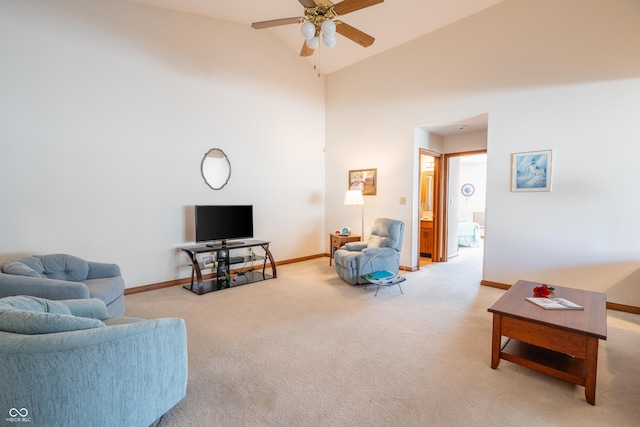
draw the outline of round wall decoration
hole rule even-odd
[[[475,188],[472,184],[468,183],[465,183],[461,188],[461,192],[463,196],[468,197],[472,196],[475,192]]]

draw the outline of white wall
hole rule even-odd
[[[632,197],[637,187],[632,177],[640,150],[640,129],[637,125],[640,110],[640,57],[637,50],[640,40],[640,3],[636,0],[539,0],[509,0],[450,26],[327,77],[327,229],[350,218],[340,203],[339,195],[344,193],[346,170],[361,167],[378,167],[379,194],[367,204],[367,222],[378,216],[392,216],[414,225],[416,206],[398,204],[399,195],[417,194],[416,151],[412,130],[423,123],[447,123],[485,113],[489,114],[486,226],[484,277],[486,281],[509,284],[524,279],[606,292],[609,301],[640,307],[640,246],[640,227],[636,226],[640,203]],[[510,153],[552,148],[553,152],[553,192],[544,193],[510,193]],[[407,227],[407,245],[414,248],[417,232]],[[403,251],[402,263],[410,266],[412,252]]]
[[[108,0],[15,1],[0,0],[0,142],[0,179],[4,187],[0,217],[0,261],[33,254],[67,252],[90,260],[119,263],[129,287],[188,277],[187,257],[176,248],[194,241],[192,216],[194,204],[254,204],[256,238],[272,241],[272,252],[277,261],[325,252],[324,193],[324,78],[318,78],[309,65],[267,32],[258,32],[247,26],[130,3]],[[213,192],[202,180],[199,167],[203,155],[213,147],[222,149],[230,158],[233,173],[227,187]],[[309,130],[310,117],[317,126]]]
[[[344,226],[359,229],[360,210],[342,205],[349,169],[378,168],[378,195],[365,197],[365,229],[378,215],[404,219],[408,226],[402,264],[411,265],[416,242],[418,127],[489,114],[487,197],[487,229],[484,280],[510,284],[519,278],[605,291],[610,301],[640,306],[639,228],[635,226],[639,206],[632,176],[640,149],[637,119],[640,115],[640,60],[636,50],[640,40],[640,6],[637,0],[509,0],[449,27],[328,76],[326,83],[276,38],[237,24],[116,1],[47,0],[0,1],[0,144],[0,178],[4,187],[0,223],[0,260],[36,253],[65,252],[120,264],[130,287],[189,276],[185,258],[175,249],[193,239],[190,207],[195,204],[252,203],[256,208],[256,237],[272,240],[275,259],[289,259],[328,251],[326,233]],[[510,153],[548,148],[554,150],[552,193],[523,194],[509,192]],[[201,180],[198,163],[211,147],[222,148],[231,158],[233,175],[226,189],[212,192]],[[308,117],[318,125],[309,130]]]
[[[458,187],[454,189],[459,202],[458,217],[469,221],[473,221],[473,212],[484,212],[486,207],[486,177],[487,171],[486,162],[477,162],[465,163],[462,158],[459,177],[459,183]],[[462,195],[461,187],[468,183],[473,185],[475,189],[474,195],[469,196]]]

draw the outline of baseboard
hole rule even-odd
[[[485,286],[492,287],[500,289],[507,290],[512,286],[510,285],[500,283],[483,280],[479,283],[483,286]]]
[[[640,314],[640,307],[633,306],[616,303],[610,302],[606,302],[606,308],[612,310],[623,312],[626,312],[634,314]],[[480,285],[491,287],[507,290],[511,287],[511,285],[494,282],[482,280]]]
[[[132,294],[160,289],[191,283],[191,278],[183,278],[174,280],[129,288],[125,288],[124,295]],[[326,255],[324,254],[319,254],[281,261],[275,263],[276,266],[300,262],[323,257]],[[210,279],[216,276],[213,274],[203,274],[203,279]],[[272,264],[267,263],[265,268],[270,269]],[[248,269],[248,267],[244,269],[239,269],[239,271]],[[327,258],[328,254],[326,254]]]
[[[324,257],[329,257],[329,254],[315,254],[317,255],[313,255],[297,258],[281,261],[276,262],[276,266],[278,265],[282,265],[300,262]]]
[[[607,309],[608,309],[635,314],[639,314],[640,316],[640,307],[631,306],[627,305],[609,302],[607,302]]]
[[[184,278],[180,279],[152,284],[133,287],[125,289],[124,293],[125,297],[127,295],[133,294],[165,288],[185,284],[190,282],[191,278]],[[212,276],[211,274],[207,276]]]

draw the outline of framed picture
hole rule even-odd
[[[203,264],[204,268],[213,268],[215,265],[213,256],[208,256],[203,259]]]
[[[364,169],[360,170],[350,170],[348,180],[348,190],[361,190],[363,195],[376,195],[377,177],[377,169]]]
[[[530,192],[551,191],[552,150],[537,151],[517,153],[512,153],[512,161],[511,192]]]

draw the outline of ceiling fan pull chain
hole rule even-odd
[[[321,74],[319,70],[320,66],[320,54],[321,50],[320,47],[317,49],[316,50],[315,61],[314,70],[317,70],[317,77],[320,78],[321,76]]]

